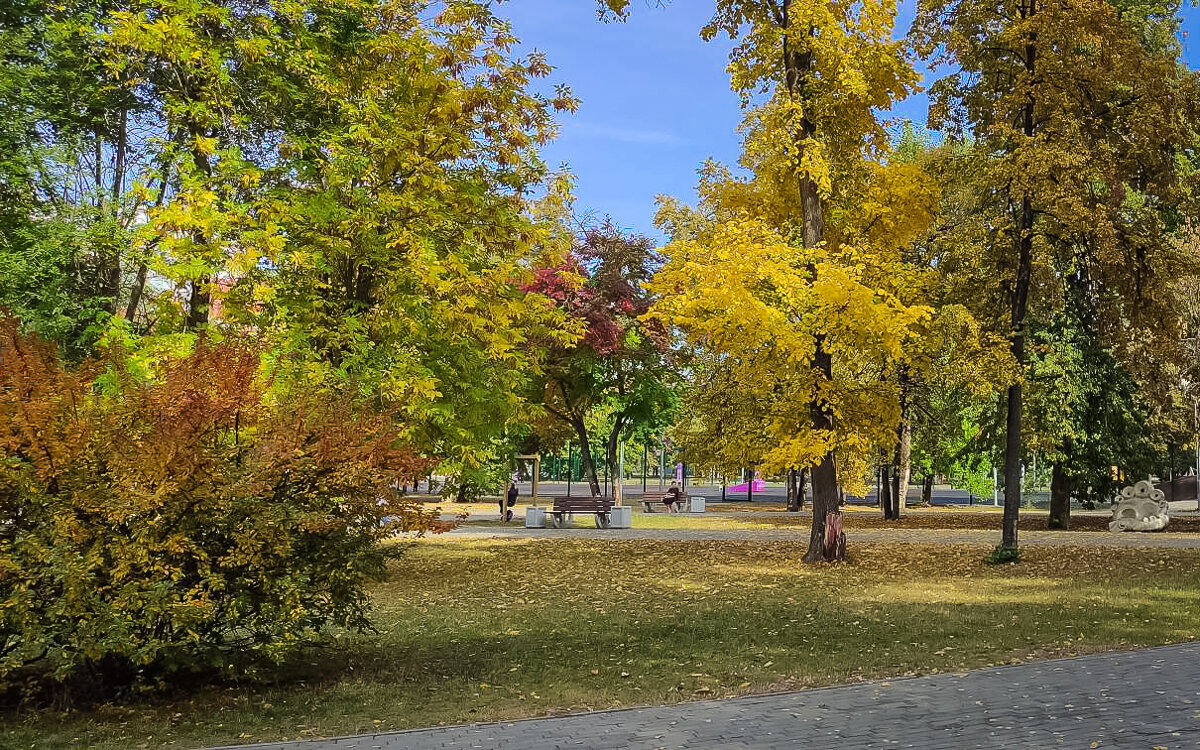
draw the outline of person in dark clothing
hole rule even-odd
[[[512,521],[514,513],[512,509],[515,506],[519,492],[515,482],[511,482],[506,495],[506,499],[502,499],[500,503],[501,521]]]
[[[668,508],[668,512],[677,512],[681,509],[683,502],[683,495],[681,489],[675,481],[671,485],[663,499],[663,503]]]

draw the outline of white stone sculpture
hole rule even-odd
[[[1155,488],[1151,481],[1139,481],[1135,486],[1123,488],[1113,510],[1113,514],[1109,524],[1110,531],[1153,531],[1165,528],[1169,522],[1169,506],[1162,491]]]

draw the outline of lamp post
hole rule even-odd
[[[1200,510],[1200,396],[1193,395],[1194,413],[1194,432],[1196,436],[1196,447],[1195,482],[1197,501],[1197,510]]]
[[[1200,510],[1200,393],[1196,392],[1195,384],[1186,377],[1181,377],[1181,384],[1182,392],[1186,395],[1190,395],[1193,401],[1193,430],[1196,441],[1196,455],[1194,471],[1194,484],[1197,503],[1197,510]]]

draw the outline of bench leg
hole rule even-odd
[[[560,519],[559,515],[553,512],[548,512],[546,516],[547,523],[550,528],[560,528]]]
[[[610,529],[610,518],[608,513],[595,513],[597,528],[606,529]]]

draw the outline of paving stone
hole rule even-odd
[[[493,724],[435,728],[348,738],[240,746],[238,750],[433,750],[437,748],[520,748],[526,750],[694,749],[715,747],[750,750],[830,745],[840,748],[922,748],[926,750],[960,750],[966,748],[1086,748],[1096,741],[1099,748],[1200,748],[1200,726],[1196,705],[1200,675],[1200,642],[1174,646],[980,670],[974,672],[889,680],[888,688],[877,682],[766,696],[686,703]]]

